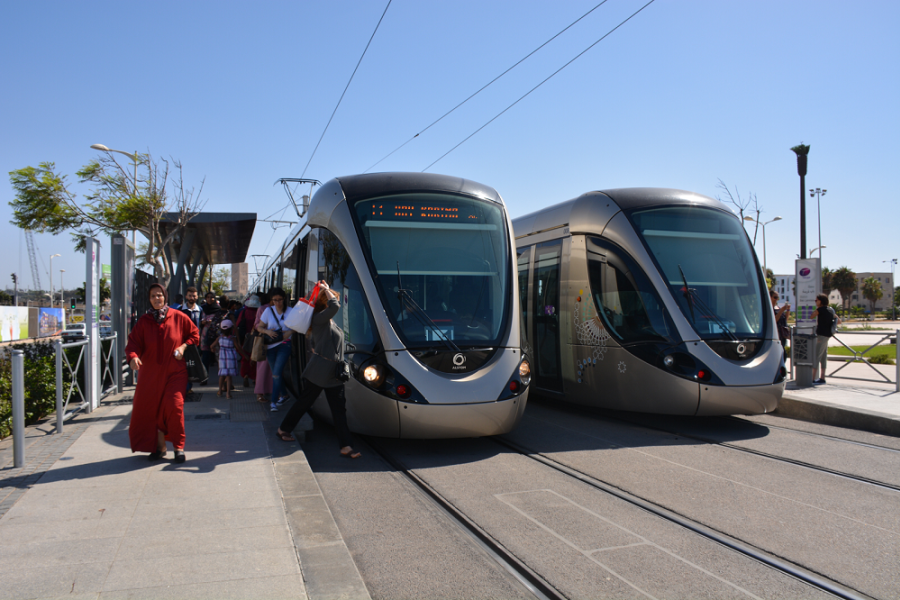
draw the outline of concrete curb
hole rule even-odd
[[[821,401],[812,402],[804,398],[785,393],[773,414],[784,417],[823,424],[867,431],[880,434],[900,437],[900,417],[868,410],[856,408],[849,410],[845,407]]]

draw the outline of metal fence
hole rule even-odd
[[[57,433],[63,433],[63,423],[82,411],[90,412],[92,408],[81,387],[79,375],[82,369],[87,367],[85,357],[88,340],[66,343],[56,340],[56,409]],[[121,365],[117,365],[117,333],[100,339],[101,366],[105,360],[99,383],[101,399],[120,390],[121,372]],[[80,348],[74,366],[64,350],[70,348]],[[64,398],[64,384],[67,373],[71,384]],[[69,404],[74,395],[81,402],[69,409]]]
[[[852,354],[848,356],[830,354],[829,358],[831,363],[844,362],[825,377],[832,378],[893,384],[900,393],[900,345],[898,341],[900,330],[896,330],[892,332],[878,332],[845,330],[836,334],[832,337]],[[795,378],[794,366],[811,366],[814,370],[818,366],[813,355],[817,340],[797,332],[796,328],[792,328],[791,362],[790,377]],[[893,380],[878,369],[870,362],[868,353],[876,348],[893,344],[895,351],[895,375]],[[849,365],[863,363],[871,369],[873,376],[869,378],[847,376],[837,374]],[[847,344],[842,337],[851,336],[877,337],[873,344],[860,351]]]

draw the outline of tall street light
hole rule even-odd
[[[65,273],[65,269],[60,269],[60,308],[64,308],[64,296],[63,273]]]
[[[54,307],[53,306],[53,298],[54,294],[52,278],[52,262],[53,258],[61,256],[62,255],[58,253],[53,255],[49,259],[49,265],[50,287],[50,308]]]
[[[743,220],[758,223],[762,227],[763,239],[764,261],[764,271],[766,271],[766,277],[767,275],[766,246],[765,226],[776,221],[782,220],[782,217],[778,216],[771,220],[766,222],[761,222],[749,216],[745,216]]]
[[[820,248],[824,248],[826,246],[822,246],[821,233],[821,224],[820,201],[821,196],[826,195],[827,191],[826,189],[816,188],[812,188],[814,189],[809,189],[810,197],[817,197],[817,213],[818,235],[818,243]],[[820,260],[821,258],[821,251],[820,253]]]
[[[812,254],[817,251],[819,251],[820,253],[820,257],[821,259],[821,249],[823,249],[827,247],[828,246],[819,246],[819,247],[812,249],[811,249],[809,253],[811,259],[812,258]]]
[[[889,262],[891,266],[891,280],[890,299],[892,310],[892,320],[896,320],[896,308],[894,298],[895,291],[894,286],[894,268],[897,263],[899,259],[895,258],[888,261],[881,261],[884,263]]]
[[[110,152],[116,152],[127,156],[133,160],[134,164],[134,194],[136,198],[138,195],[138,186],[137,173],[139,158],[137,151],[132,154],[124,151],[111,149],[102,144],[94,144],[90,146],[93,149],[109,153]],[[133,229],[133,244],[136,249],[136,231]]]

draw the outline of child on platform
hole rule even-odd
[[[228,399],[232,398],[231,392],[234,387],[232,377],[239,375],[239,357],[235,345],[233,333],[233,321],[226,319],[221,322],[219,336],[211,346],[214,353],[217,349],[219,354],[218,363],[219,387],[217,396],[221,397],[224,392]]]

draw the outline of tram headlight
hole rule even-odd
[[[519,376],[524,387],[525,386],[529,385],[531,377],[531,371],[530,364],[527,359],[523,359],[519,366]]]
[[[367,384],[374,388],[379,388],[383,383],[385,379],[385,369],[380,365],[374,364],[366,367],[363,371],[363,378]]]

